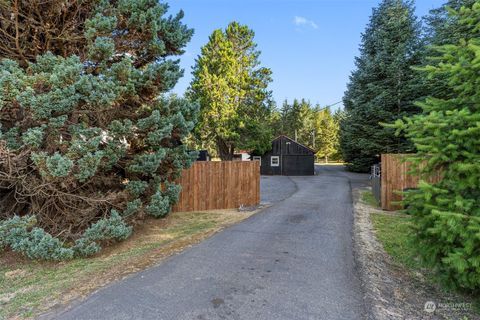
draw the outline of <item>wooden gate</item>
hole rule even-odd
[[[401,204],[399,203],[403,198],[402,191],[413,188],[417,188],[420,178],[421,177],[409,173],[411,170],[411,163],[404,161],[404,158],[409,154],[381,154],[381,207],[385,210],[398,210],[402,208]],[[440,172],[436,175],[428,179],[429,182],[435,182],[441,179]]]

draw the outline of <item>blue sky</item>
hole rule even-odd
[[[185,71],[185,75],[174,88],[174,92],[183,94],[191,80],[191,70],[195,58],[213,30],[226,27],[230,21],[237,21],[248,26],[255,31],[255,40],[262,53],[260,57],[263,66],[271,68],[273,73],[273,82],[270,87],[279,106],[284,99],[303,98],[323,106],[332,104],[341,100],[351,71],[354,67],[354,58],[357,54],[361,35],[368,21],[372,8],[378,4],[380,0],[169,0],[170,13],[175,13],[182,8],[185,13],[184,23],[196,31],[186,50],[186,54],[181,57],[181,64]],[[422,17],[431,9],[442,5],[445,0],[416,0],[416,15]]]

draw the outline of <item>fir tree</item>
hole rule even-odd
[[[304,99],[294,99],[291,105],[286,99],[280,110],[275,112],[274,118],[271,125],[275,128],[275,135],[285,135],[317,151],[317,157],[328,161],[328,158],[332,157],[336,160],[340,160],[339,149],[339,122],[341,113],[339,112],[333,115],[328,107],[322,108],[318,105],[314,106],[308,101]]]
[[[298,113],[298,124],[294,132],[294,136],[298,142],[308,146],[313,147],[314,143],[315,133],[315,116],[316,112],[309,101],[302,99],[299,104]]]
[[[196,107],[181,99],[160,96],[172,88],[183,73],[176,61],[168,58],[180,55],[194,32],[181,23],[183,12],[173,16],[165,16],[168,6],[155,0],[124,0],[120,1],[58,1],[57,7],[50,2],[38,1],[2,2],[0,15],[8,15],[1,24],[0,67],[0,218],[4,220],[0,234],[10,247],[26,252],[35,247],[35,241],[47,241],[57,248],[61,244],[56,236],[75,246],[69,248],[77,254],[91,254],[99,249],[97,241],[104,239],[124,239],[132,229],[125,224],[145,215],[164,216],[170,209],[180,191],[172,182],[194,159],[181,141],[194,126]],[[13,236],[6,226],[16,221],[35,221],[38,227],[25,223],[22,235],[26,240]],[[12,37],[18,37],[17,45],[6,51]],[[27,218],[18,220],[17,214]]]
[[[199,121],[196,131],[201,140],[215,141],[218,153],[222,160],[232,160],[236,148],[256,150],[261,153],[267,150],[270,145],[272,133],[265,119],[270,119],[273,103],[268,86],[271,81],[271,70],[260,66],[259,58],[260,54],[254,41],[254,32],[247,27],[236,22],[232,22],[223,30],[215,30],[206,45],[202,47],[201,55],[197,58],[193,73],[194,77],[191,83],[188,94],[191,99],[200,102],[200,114]]]
[[[459,23],[458,16],[456,15],[449,14],[449,10],[454,10],[458,11],[462,7],[471,8],[477,0],[448,0],[445,4],[438,8],[431,10],[429,14],[424,19],[426,23],[425,37],[427,45],[434,46],[456,43],[466,35],[467,30],[463,24]],[[431,50],[429,56],[435,54],[435,50]]]
[[[300,101],[295,98],[291,104],[286,100],[284,102],[280,111],[281,115],[281,123],[276,133],[277,136],[281,134],[289,137],[295,140],[298,140],[298,136],[301,129],[303,125],[304,120],[302,116],[304,116],[308,115],[306,108],[310,108],[310,105],[306,103],[303,99]],[[302,107],[303,109],[303,115],[302,114]]]
[[[418,192],[408,192],[405,202],[415,221],[415,241],[423,258],[435,268],[440,276],[450,285],[477,292],[480,290],[480,127],[480,88],[479,84],[480,62],[480,2],[476,2],[471,8],[463,7],[449,18],[455,21],[464,32],[462,39],[434,48],[437,52],[429,65],[421,69],[426,77],[431,78],[443,77],[452,95],[429,96],[424,102],[418,104],[424,111],[420,114],[403,120],[397,120],[396,127],[405,131],[407,135],[416,145],[418,152],[411,160],[421,168],[419,173],[426,178],[434,174],[441,173],[442,179],[436,183],[421,182]]]
[[[331,159],[338,160],[339,142],[339,127],[338,116],[332,115],[329,107],[316,111],[316,120],[315,140],[316,154],[317,158],[323,158],[326,164]]]
[[[429,15],[425,17],[426,25],[425,37],[424,38],[425,46],[423,54],[422,65],[425,66],[432,63],[432,59],[440,58],[442,54],[435,48],[440,45],[459,43],[457,42],[466,37],[480,37],[480,30],[473,35],[471,30],[467,30],[465,26],[459,22],[458,15],[449,14],[449,10],[454,10],[458,11],[461,7],[471,8],[477,0],[449,0],[444,5],[439,8],[431,10]],[[455,95],[448,84],[448,79],[445,78],[443,74],[436,74],[427,78],[421,77],[425,87],[425,92],[436,97],[448,99]]]
[[[355,59],[356,69],[352,74],[343,100],[346,112],[345,116],[341,123],[340,140],[344,160],[349,163],[349,170],[367,172],[371,165],[379,161],[379,154],[384,153],[391,153],[411,151],[413,145],[403,136],[396,136],[391,128],[386,128],[381,125],[382,122],[388,123],[419,111],[413,102],[422,95],[422,90],[419,86],[412,67],[420,64],[420,26],[414,14],[414,9],[411,1],[397,0],[384,0],[378,7],[374,9],[368,25],[362,36],[362,43],[360,49],[360,56]]]

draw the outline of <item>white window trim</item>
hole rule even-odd
[[[279,156],[271,156],[270,159],[271,163],[271,167],[279,167],[280,165],[280,161]],[[276,160],[276,163],[274,163],[274,160]]]
[[[259,163],[261,167],[261,164],[261,156],[253,156],[253,161],[259,161],[260,163]]]

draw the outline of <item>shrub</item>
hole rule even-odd
[[[76,240],[74,246],[67,246],[60,239],[53,237],[42,229],[35,226],[37,222],[36,217],[29,215],[21,217],[16,216],[0,222],[0,251],[8,247],[13,251],[21,253],[31,259],[54,260],[64,260],[73,258],[75,256],[88,256],[97,253],[101,248],[99,242],[107,240],[124,240],[132,233],[132,227],[126,225],[119,213],[112,209],[110,217],[101,219],[94,224],[85,231],[81,238]]]
[[[37,222],[34,216],[15,216],[11,218],[0,222],[0,250],[9,247],[14,251],[21,253],[32,259],[55,260],[61,260],[73,258],[74,252],[71,248],[65,248],[62,242],[57,238],[53,237],[42,229],[37,227],[33,227]]]
[[[101,248],[97,241],[106,240],[124,240],[132,233],[132,227],[126,225],[119,213],[116,210],[112,210],[110,217],[99,220],[85,231],[82,237],[75,242],[75,246],[73,248],[76,254],[87,256],[98,252]]]
[[[18,13],[17,30],[30,30],[30,20],[40,21],[35,34],[49,33],[56,45],[45,43],[45,37],[32,38],[32,32],[19,32],[19,46],[9,52],[4,42],[0,44],[0,220],[5,226],[35,217],[37,226],[8,229],[8,235],[16,238],[4,244],[33,258],[52,259],[67,258],[74,254],[88,255],[99,250],[98,240],[123,239],[132,231],[125,223],[131,223],[145,211],[155,216],[167,215],[177,196],[172,183],[196,156],[181,143],[195,125],[197,106],[174,96],[161,95],[172,89],[183,73],[176,60],[168,59],[183,53],[182,49],[191,38],[193,31],[181,23],[183,12],[175,16],[165,16],[168,6],[155,0],[64,1],[59,6],[75,9],[76,15],[38,1],[22,1],[16,6],[7,2],[0,15]],[[16,34],[10,24],[4,24],[0,27],[5,34]],[[52,30],[52,20],[56,14],[63,15]],[[64,243],[75,244],[65,248]]]

